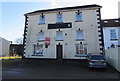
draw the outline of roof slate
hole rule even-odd
[[[116,19],[105,19],[101,21],[102,26],[105,27],[120,27],[120,18]]]

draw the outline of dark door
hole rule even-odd
[[[57,59],[62,59],[62,45],[57,45],[56,48],[57,55]]]

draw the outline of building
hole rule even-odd
[[[100,12],[101,6],[97,5],[85,5],[83,6],[68,7],[62,8],[50,9],[44,10],[40,10],[28,13],[25,14],[25,23],[24,38],[23,42],[24,48],[24,57],[27,58],[38,58],[57,59],[85,59],[86,54],[89,53],[98,53],[103,54],[104,45],[103,40],[103,34],[101,24],[100,25],[101,19],[101,14]]]
[[[104,43],[105,49],[113,47],[118,47],[119,43],[118,45],[118,30],[120,27],[120,19],[119,18],[117,19],[106,19],[102,20],[103,31],[104,37]]]
[[[0,38],[0,56],[8,56],[9,54],[9,46],[11,42],[1,37]]]

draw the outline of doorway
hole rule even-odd
[[[57,58],[58,59],[62,59],[63,55],[62,57],[63,53],[63,46],[61,45],[56,45]]]

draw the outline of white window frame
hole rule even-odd
[[[57,16],[57,21],[58,23],[63,22],[63,20],[62,17],[63,19],[62,15],[63,17],[62,13],[58,13]]]
[[[40,24],[45,24],[45,15],[41,15],[40,18]]]
[[[84,40],[83,30],[77,30],[76,33],[76,40]]]
[[[87,54],[87,46],[84,44],[76,44],[76,55],[85,54]],[[78,49],[78,54],[77,52]],[[82,47],[82,48],[81,49],[81,47]],[[82,51],[84,52],[81,52]]]
[[[116,30],[117,29],[110,29],[110,39],[117,39]],[[112,36],[115,35],[114,37]]]
[[[56,31],[56,40],[58,41],[62,41],[63,39],[63,32],[61,31]]]
[[[35,44],[32,46],[34,46],[33,50],[34,48],[33,53],[35,55],[43,55],[43,44]]]
[[[76,12],[75,15],[76,17],[76,21],[82,21],[84,19],[82,18],[83,16],[82,12]]]
[[[39,32],[38,42],[39,41],[44,41],[45,39],[45,37],[44,32]]]

